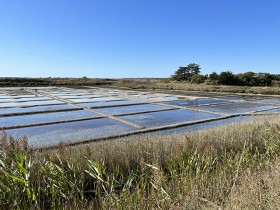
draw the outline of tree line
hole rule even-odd
[[[174,80],[181,81],[185,81],[191,83],[198,84],[202,83],[216,85],[225,85],[248,86],[280,86],[280,74],[259,73],[251,72],[251,71],[243,73],[235,74],[230,71],[224,71],[219,74],[215,72],[206,75],[200,74],[200,65],[193,63],[186,66],[180,66],[171,77]]]

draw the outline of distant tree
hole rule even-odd
[[[221,72],[219,76],[218,83],[224,85],[238,85],[239,81],[238,83],[238,78],[236,77],[235,76],[232,72],[228,71],[224,71],[226,72]]]
[[[257,85],[262,86],[269,86],[271,85],[273,80],[273,76],[271,74],[267,73],[258,73],[257,75],[256,73]]]
[[[185,80],[190,80],[193,75],[198,75],[200,73],[200,69],[201,69],[199,65],[194,63],[192,63],[184,67],[180,66],[179,68],[172,76],[173,79],[181,81],[183,80],[187,81]]]
[[[273,80],[280,81],[280,74],[273,74],[275,75],[271,75],[273,76]]]
[[[186,80],[187,77],[186,72],[186,67],[184,67],[180,66],[176,72],[175,72],[173,76],[172,74],[172,78],[179,81]]]
[[[276,75],[278,74],[274,74],[273,76],[272,74],[273,79],[271,83],[271,85],[276,87],[280,87],[280,74]]]
[[[244,72],[246,73],[242,73],[237,75],[240,81],[241,85],[246,85],[250,86],[252,85],[256,85],[256,74],[253,72]]]
[[[215,72],[214,72],[210,74],[209,77],[210,80],[214,81],[219,79],[219,75]]]

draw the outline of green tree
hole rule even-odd
[[[196,84],[203,83],[205,81],[206,77],[206,76],[198,74],[193,75],[190,79],[190,82]]]
[[[226,72],[221,72],[219,76],[218,83],[224,85],[238,85],[239,81],[237,77],[231,72],[229,71],[224,71]]]
[[[257,85],[262,86],[270,86],[272,84],[273,76],[271,74],[267,73],[260,73],[256,74],[257,81]]]
[[[215,72],[214,72],[210,74],[209,77],[210,80],[214,81],[219,79],[219,75]]]
[[[253,72],[246,72],[244,73],[238,74],[238,77],[242,85],[256,85],[256,76],[254,75],[257,75]]]
[[[172,76],[173,79],[181,81],[183,80],[187,81],[185,80],[190,80],[193,75],[198,75],[200,73],[200,69],[201,69],[199,65],[194,63],[192,63],[184,67],[180,66],[179,68]]]

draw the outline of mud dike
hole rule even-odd
[[[117,138],[126,136],[153,133],[159,134],[164,133],[179,133],[232,122],[247,120],[259,115],[273,115],[280,114],[280,98],[277,96],[260,96],[224,95],[220,94],[216,96],[211,93],[211,97],[199,97],[184,95],[176,95],[148,92],[143,92],[132,90],[122,90],[109,88],[89,87],[77,88],[45,87],[39,87],[37,88],[3,88],[0,92],[0,128],[4,130],[10,135],[16,138],[24,136],[28,136],[29,144],[35,147],[46,148],[55,148],[58,143],[62,141],[69,145],[74,145]]]

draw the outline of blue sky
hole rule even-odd
[[[203,74],[207,74],[213,71],[219,72],[229,70],[235,73],[247,71],[280,73],[280,24],[280,2],[276,0],[210,0],[90,0],[86,1],[56,0],[38,1],[32,0],[0,0],[0,76],[37,77],[100,77],[112,78],[135,77],[168,77],[179,67],[195,62],[201,65]]]

